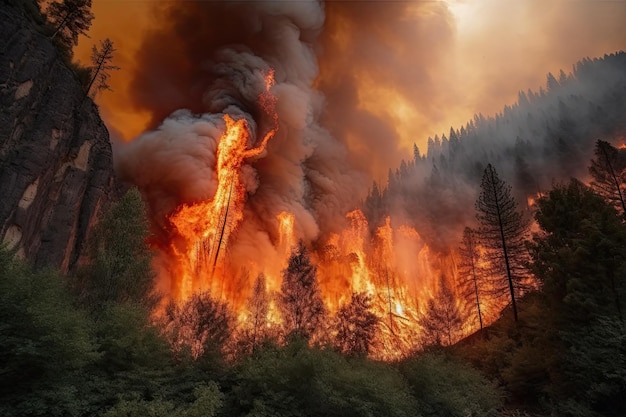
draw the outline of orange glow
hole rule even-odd
[[[424,151],[426,138],[468,121],[476,112],[493,113],[516,98],[519,90],[543,84],[546,72],[569,67],[578,59],[611,51],[624,40],[623,30],[611,36],[607,33],[622,21],[605,25],[606,17],[621,15],[605,8],[591,20],[604,31],[591,30],[594,25],[582,25],[588,5],[573,12],[574,20],[562,19],[555,26],[553,16],[560,16],[571,4],[550,5],[544,14],[544,3],[515,5],[515,13],[502,14],[510,4],[485,6],[484,0],[471,3],[449,0],[450,9],[442,2],[367,2],[354,9],[352,2],[326,2],[327,17],[320,40],[319,72],[314,85],[326,99],[323,111],[312,105],[305,117],[318,118],[318,112],[325,114],[324,127],[348,146],[348,165],[358,167],[375,178],[385,178],[388,169],[407,157],[414,142]],[[209,199],[182,204],[169,214],[163,251],[170,298],[180,301],[204,290],[229,303],[241,325],[250,317],[246,306],[258,274],[264,274],[269,301],[266,327],[279,328],[281,319],[275,295],[280,289],[282,272],[298,239],[306,235],[325,304],[331,315],[350,300],[353,291],[371,296],[372,310],[381,321],[373,357],[397,358],[420,346],[420,318],[427,310],[428,301],[437,296],[442,279],[456,291],[457,270],[455,249],[440,253],[430,248],[416,229],[399,223],[397,218],[387,217],[382,226],[370,225],[364,213],[357,209],[346,213],[345,225],[318,233],[299,210],[285,211],[283,206],[261,207],[246,203],[251,192],[246,181],[254,159],[262,159],[278,129],[277,97],[272,94],[275,70],[269,70],[257,104],[274,123],[267,131],[255,136],[251,118],[223,114],[224,127],[216,147],[213,171],[216,187]],[[165,38],[176,26],[165,19],[155,19],[150,12],[157,1],[123,2],[126,12],[120,14],[114,2],[94,2],[97,19],[90,33],[92,40],[82,42],[75,55],[85,63],[92,43],[109,36],[118,50],[114,64],[123,69],[112,74],[113,92],[97,97],[108,126],[128,140],[144,130],[161,108],[146,97],[130,97],[147,91],[130,88],[136,79],[158,77],[163,61],[141,60],[142,38],[160,34]],[[302,169],[317,143],[305,143],[293,166],[280,165],[275,170]],[[197,62],[170,58],[175,79],[183,78]],[[174,92],[162,99],[175,108],[187,106],[188,90]],[[486,323],[494,319],[503,306],[497,302],[482,301]],[[209,59],[214,52],[201,39],[191,45],[202,59]],[[243,249],[234,255],[238,240],[245,231],[250,255],[242,263]],[[256,215],[264,225],[263,233],[245,228]],[[273,145],[289,147],[294,143],[287,134],[277,137]],[[285,69],[277,66],[282,81],[287,77]],[[180,102],[170,103],[171,96],[181,95]],[[305,196],[303,206],[318,196]],[[462,330],[466,335],[473,329],[468,323]],[[158,59],[160,50],[148,56]],[[189,85],[198,81],[189,75]],[[527,201],[532,207],[537,195]],[[576,38],[582,42],[562,42]]]
[[[217,289],[213,280],[217,272],[222,277],[219,281],[223,282],[225,272],[222,260],[232,234],[242,220],[245,200],[245,187],[241,175],[241,168],[246,160],[259,156],[278,129],[277,118],[274,114],[275,125],[264,136],[260,144],[255,148],[247,149],[250,139],[250,131],[247,121],[243,118],[235,120],[227,114],[223,116],[225,129],[218,143],[215,171],[218,185],[214,195],[211,199],[178,208],[168,219],[183,241],[173,241],[171,251],[177,259],[178,270],[176,275],[172,297],[183,301],[196,291],[221,292],[223,288]],[[266,91],[259,97],[266,111],[273,113],[275,101],[269,90],[273,84],[273,70],[266,76]]]

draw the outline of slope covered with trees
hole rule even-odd
[[[598,139],[619,145],[626,141],[626,53],[621,52],[594,59],[585,59],[575,64],[570,75],[562,71],[557,78],[548,73],[546,87],[537,92],[520,92],[518,101],[489,119],[480,114],[460,128],[451,128],[449,133],[429,139],[426,151],[414,147],[413,158],[390,170],[387,184],[374,184],[370,193],[364,202],[364,210],[372,230],[384,223],[385,216],[391,214],[393,219],[414,226],[433,248],[444,251],[457,246],[464,227],[474,224],[474,213],[466,208],[473,206],[485,167],[491,163],[503,179],[511,185],[514,199],[524,208],[528,198],[547,191],[555,181],[562,181],[574,177],[586,180],[590,156]]]

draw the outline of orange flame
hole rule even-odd
[[[243,219],[243,209],[245,201],[245,188],[241,176],[241,169],[245,160],[259,156],[264,152],[268,142],[278,130],[278,117],[273,111],[277,99],[269,92],[274,82],[273,78],[274,72],[270,71],[265,78],[266,90],[261,95],[260,100],[265,111],[273,113],[274,126],[264,136],[260,144],[256,148],[248,149],[247,145],[250,139],[250,129],[245,119],[235,120],[227,114],[223,116],[225,130],[219,140],[217,151],[216,165],[217,189],[212,199],[194,204],[184,205],[171,215],[169,219],[179,236],[183,238],[183,244],[173,243],[172,251],[178,259],[179,272],[177,293],[172,295],[178,299],[187,299],[195,290],[214,290],[213,278],[219,265],[218,261],[222,258],[232,233]]]
[[[227,250],[239,225],[245,220],[246,188],[241,171],[247,161],[261,155],[278,128],[278,117],[275,111],[276,99],[270,91],[274,83],[272,70],[265,79],[265,90],[259,96],[259,104],[275,122],[256,147],[248,148],[251,138],[251,130],[246,119],[223,115],[224,131],[217,146],[215,172],[217,187],[214,195],[208,200],[180,206],[169,218],[175,238],[171,239],[169,248],[175,269],[171,299],[185,300],[195,293],[207,291],[228,301],[241,328],[245,328],[250,316],[246,298],[252,294],[256,274],[263,274],[267,303],[265,322],[267,329],[278,329],[282,323],[275,295],[280,289],[282,272],[297,241],[296,227],[297,219],[294,213],[284,211],[276,215],[276,238],[273,243],[276,256],[265,259],[251,259],[248,266],[231,265]],[[420,317],[425,314],[428,301],[438,293],[441,277],[453,281],[457,273],[453,252],[446,255],[433,253],[416,230],[405,225],[395,226],[390,217],[372,233],[366,217],[359,209],[346,214],[346,227],[340,232],[330,235],[313,253],[313,260],[317,267],[321,292],[328,311],[332,314],[351,300],[352,293],[366,293],[372,301],[371,311],[380,319],[373,356],[382,359],[398,358],[410,352],[420,345]],[[462,332],[470,332],[470,328],[467,324]]]

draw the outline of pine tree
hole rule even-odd
[[[284,329],[286,334],[310,338],[322,327],[326,312],[318,287],[316,266],[312,265],[305,247],[301,240],[291,255],[287,267],[283,272],[283,279],[281,285],[281,292],[279,296],[279,305],[283,320]]]
[[[60,2],[54,2],[49,5],[46,12],[48,16],[52,21],[55,26],[55,30],[51,38],[54,39],[58,38],[64,46],[69,49],[78,44],[78,37],[86,34],[90,27],[94,16],[91,10],[92,0],[63,0]]]
[[[268,320],[267,319],[270,303],[270,298],[266,288],[266,279],[264,274],[260,273],[255,281],[252,294],[248,302],[248,313],[247,328],[244,335],[248,344],[250,345],[249,352],[254,352],[266,337]]]
[[[486,258],[489,262],[493,281],[493,294],[497,297],[502,297],[509,293],[515,321],[518,321],[516,298],[524,288],[525,266],[528,257],[525,243],[529,228],[529,222],[517,209],[517,205],[511,194],[511,187],[498,177],[497,173],[490,163],[484,172],[481,184],[481,192],[476,203],[477,217],[480,226],[478,232],[479,241],[485,249]]]
[[[119,70],[120,68],[110,64],[113,59],[113,54],[116,50],[113,46],[112,42],[108,37],[100,43],[100,48],[98,48],[94,45],[92,49],[91,60],[92,65],[90,81],[85,91],[85,95],[94,98],[97,93],[103,90],[113,91],[108,84],[111,70]],[[93,87],[93,93],[91,91]]]
[[[432,346],[451,345],[460,334],[463,324],[463,319],[454,294],[444,277],[440,277],[440,286],[435,296],[429,299],[426,311],[423,316],[418,320],[423,332],[422,335],[424,346]]]
[[[334,325],[336,331],[335,342],[336,348],[343,354],[349,355],[368,356],[375,338],[379,320],[375,314],[371,312],[371,298],[364,293],[353,293],[349,303],[341,307],[337,313]]]
[[[626,404],[624,400],[626,393],[626,358],[624,351],[626,344],[626,330],[622,308],[626,297],[626,283],[623,278],[626,270],[626,226],[611,205],[578,180],[572,180],[569,184],[556,186],[546,197],[539,200],[536,220],[543,232],[534,236],[531,248],[533,271],[542,284],[542,296],[548,309],[541,324],[549,330],[555,346],[554,362],[551,366],[551,402],[565,410],[576,410],[577,415],[599,416],[604,415],[617,416],[626,415]]]
[[[480,253],[478,247],[476,232],[467,226],[464,230],[460,248],[459,247],[460,262],[458,268],[459,284],[461,295],[466,301],[468,305],[475,307],[481,331],[483,327],[483,320],[481,308],[481,293],[480,289],[481,271],[479,267]]]
[[[166,315],[165,332],[175,352],[179,351],[185,346],[189,347],[194,358],[198,358],[206,354],[214,354],[222,351],[231,334],[233,319],[232,315],[227,305],[211,297],[210,293],[200,293],[193,295],[181,304],[170,303],[166,308]]]
[[[73,285],[79,296],[90,309],[100,309],[108,303],[130,303],[141,304],[151,309],[158,301],[154,291],[155,274],[152,267],[153,252],[145,242],[150,233],[144,205],[138,190],[134,188],[126,193],[103,217],[90,234],[86,252],[88,258],[83,266],[79,269],[74,278]]]
[[[589,171],[593,178],[591,185],[596,192],[616,207],[622,214],[626,216],[626,198],[624,185],[626,181],[626,158],[620,155],[619,151],[606,141],[597,140],[595,150],[595,159],[592,159]]]

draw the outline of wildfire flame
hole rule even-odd
[[[268,142],[275,134],[278,129],[278,117],[274,111],[276,100],[269,90],[274,84],[274,73],[272,69],[265,78],[266,90],[259,98],[264,110],[273,114],[274,125],[264,136],[260,144],[256,148],[247,149],[250,138],[250,129],[244,117],[235,121],[228,113],[224,115],[225,130],[218,142],[216,172],[218,187],[212,199],[194,204],[184,205],[171,215],[169,220],[183,240],[182,249],[174,244],[171,251],[177,255],[179,268],[178,293],[175,298],[185,300],[196,290],[214,289],[212,279],[215,275],[219,260],[228,244],[230,236],[242,220],[245,201],[245,188],[241,176],[241,169],[244,161],[259,156],[265,149]]]
[[[216,191],[210,199],[180,206],[169,217],[173,236],[169,248],[173,262],[173,285],[170,296],[173,300],[184,301],[196,292],[208,292],[228,302],[237,319],[238,326],[244,327],[250,318],[247,302],[253,291],[254,278],[263,274],[265,291],[269,296],[265,322],[268,328],[280,328],[281,318],[276,299],[271,296],[279,291],[282,275],[290,255],[298,240],[295,229],[298,220],[295,213],[283,211],[276,215],[275,248],[276,258],[251,260],[242,274],[242,266],[230,263],[228,250],[244,217],[247,195],[243,172],[244,165],[261,156],[278,129],[279,123],[276,111],[276,98],[270,90],[274,84],[274,74],[271,70],[265,78],[265,91],[259,95],[259,105],[273,119],[273,125],[255,146],[250,146],[253,141],[252,131],[246,118],[223,114],[224,129],[217,146],[215,164]],[[436,296],[442,276],[453,279],[456,273],[454,253],[445,255],[433,254],[416,230],[405,225],[395,226],[390,216],[372,233],[366,217],[359,209],[346,213],[346,228],[327,237],[312,254],[312,261],[316,264],[322,297],[331,316],[351,300],[352,293],[364,293],[372,300],[371,310],[380,320],[373,356],[386,359],[399,357],[413,350],[419,345],[421,329],[419,319],[425,313],[428,300]],[[466,326],[465,332],[472,330]]]

